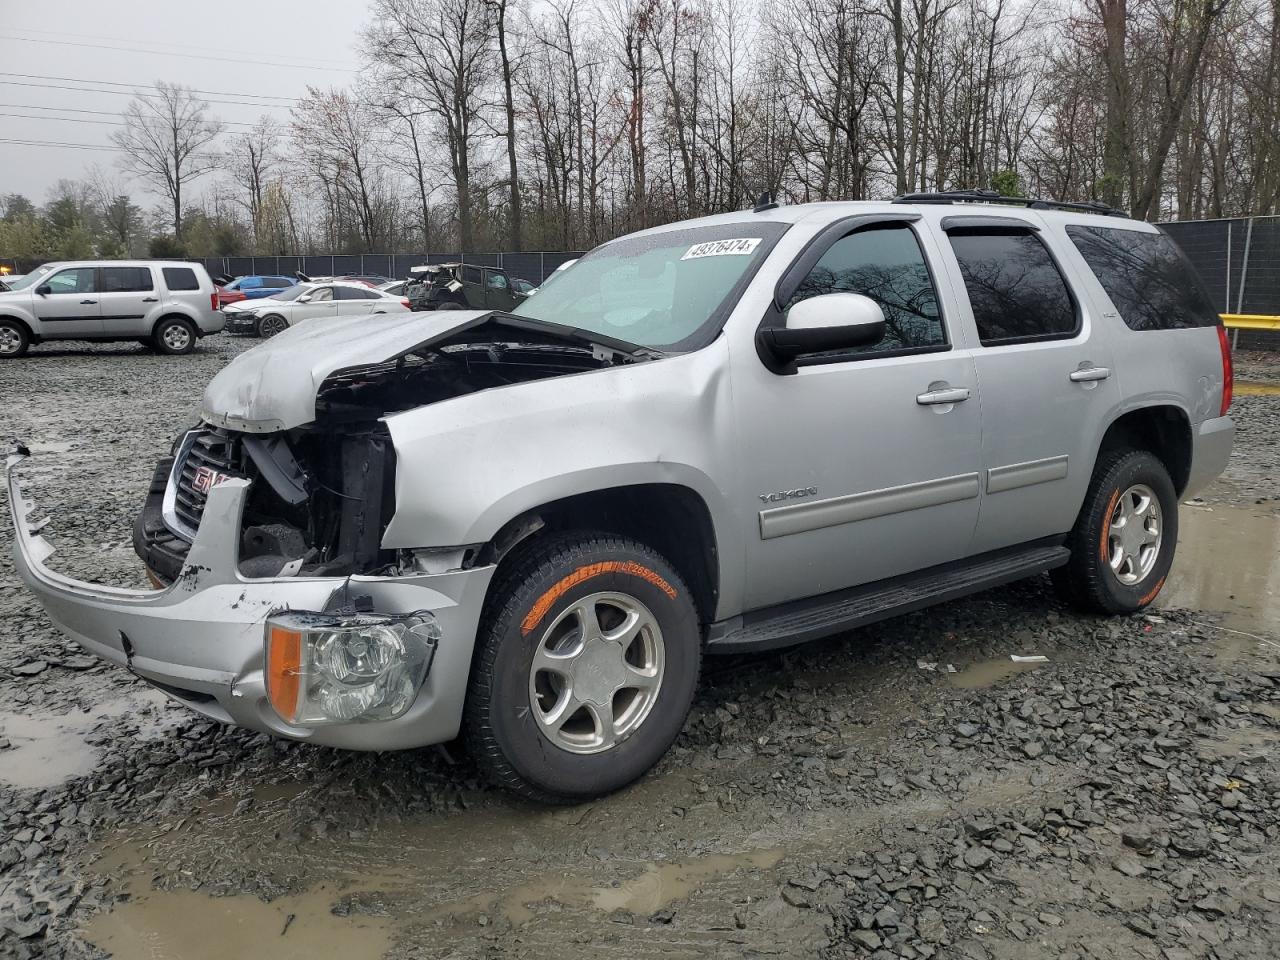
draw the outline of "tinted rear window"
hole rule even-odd
[[[1157,330],[1217,325],[1220,319],[1193,268],[1169,237],[1162,234],[1092,226],[1069,226],[1066,231],[1100,283],[1127,326],[1135,330]]]
[[[130,292],[149,291],[153,289],[153,282],[150,268],[144,267],[102,267],[102,292]]]
[[[166,267],[162,270],[166,287],[171,291],[195,291],[200,289],[200,284],[193,269],[184,267]]]
[[[949,238],[960,266],[982,344],[987,345],[1071,336],[1078,327],[1074,301],[1063,277],[1041,240],[1033,232],[1018,230],[966,230],[950,232]]]

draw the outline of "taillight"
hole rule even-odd
[[[410,300],[406,299],[401,299],[401,304],[406,308],[411,308],[411,304]]]
[[[211,294],[211,309],[215,311],[219,309],[219,297],[216,291]]]
[[[1222,397],[1219,416],[1225,416],[1232,404],[1234,379],[1231,347],[1226,328],[1220,323],[1217,328],[1220,346],[1223,380]]]

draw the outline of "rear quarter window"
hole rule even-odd
[[[1163,234],[1094,226],[1073,225],[1066,228],[1068,235],[1096,277],[1126,325],[1136,331],[1188,328],[1218,325],[1219,318],[1194,269],[1169,237]]]
[[[164,267],[162,271],[166,287],[170,292],[193,291],[198,291],[200,287],[199,281],[194,270],[186,267]]]

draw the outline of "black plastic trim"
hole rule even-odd
[[[969,229],[997,231],[1001,229],[1040,231],[1039,225],[1023,219],[990,215],[950,215],[941,219],[941,227],[945,231]]]

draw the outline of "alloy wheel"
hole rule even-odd
[[[1159,556],[1163,538],[1163,527],[1159,501],[1152,488],[1144,484],[1134,484],[1125,490],[1117,500],[1110,516],[1107,531],[1107,557],[1110,570],[1123,585],[1131,586],[1142,581],[1153,569]]]
[[[666,660],[661,629],[650,609],[634,597],[613,591],[588,595],[559,615],[543,634],[534,653],[529,676],[530,708],[541,732],[557,747],[576,754],[595,754],[609,749],[634,734],[650,713],[662,684]]]

